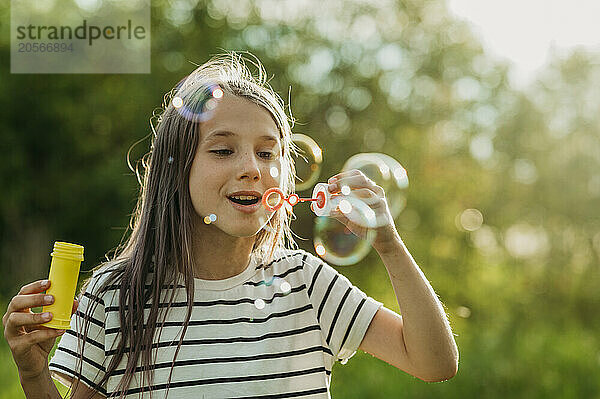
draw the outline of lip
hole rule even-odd
[[[242,191],[238,191],[231,193],[227,194],[227,197],[235,195],[252,195],[257,197],[260,199],[262,199],[262,195],[260,192],[256,191],[251,191],[253,190],[247,191],[249,190],[244,190]]]

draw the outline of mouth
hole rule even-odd
[[[250,192],[246,193],[237,193],[227,196],[228,199],[234,208],[246,213],[251,213],[256,211],[260,206],[261,198],[260,193],[256,192]]]

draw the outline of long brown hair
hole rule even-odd
[[[282,148],[280,189],[287,195],[294,192],[295,169],[293,156],[298,156],[298,150],[292,140],[293,116],[286,114],[283,100],[269,85],[265,69],[257,58],[250,59],[232,51],[212,57],[207,63],[198,67],[165,96],[156,127],[151,123],[153,136],[150,150],[141,160],[145,170],[141,179],[136,166],[135,170],[141,187],[137,204],[129,225],[131,233],[125,245],[119,244],[112,257],[93,270],[108,268],[110,275],[95,292],[99,296],[112,284],[119,286],[119,305],[120,332],[117,342],[116,351],[98,386],[106,382],[127,353],[125,372],[117,387],[118,397],[123,399],[132,380],[140,355],[142,368],[141,394],[151,394],[154,377],[152,345],[157,328],[165,321],[174,299],[177,285],[182,275],[187,296],[187,314],[171,368],[167,387],[170,382],[176,358],[182,344],[192,312],[194,289],[192,255],[193,209],[188,186],[189,173],[196,151],[199,135],[198,120],[180,111],[181,104],[174,105],[172,99],[179,97],[188,109],[197,110],[205,106],[207,87],[216,85],[227,93],[248,99],[268,110],[279,128]],[[297,247],[290,228],[291,211],[282,206],[266,226],[256,236],[253,253],[268,263],[277,248]],[[144,321],[144,305],[150,301],[151,306],[148,318]],[[84,344],[80,340],[79,367],[81,372]],[[83,336],[87,336],[90,320],[85,318]],[[258,73],[255,77],[246,63],[254,64]],[[82,285],[82,294],[89,284],[91,277]],[[87,313],[92,315],[97,302],[92,302],[91,309]],[[153,275],[147,287],[149,274]],[[167,307],[160,304],[168,300]]]

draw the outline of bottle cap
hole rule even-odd
[[[50,256],[63,258],[71,260],[80,261],[84,261],[83,253],[85,248],[81,245],[57,241],[54,245],[53,251]]]

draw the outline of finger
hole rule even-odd
[[[328,179],[329,191],[333,193],[335,190],[340,188],[339,184],[340,180],[345,179],[352,176],[356,176],[363,172],[360,172],[360,171],[356,169],[351,169],[353,170],[345,171],[341,172],[333,176]]]
[[[30,333],[24,335],[14,340],[13,344],[11,347],[15,355],[28,351],[33,345],[44,342],[50,340],[56,339],[60,335],[64,334],[65,330],[59,330],[48,328],[41,328],[43,329],[36,330]]]
[[[79,301],[75,299],[74,298],[72,310],[71,314],[74,314],[76,311],[79,305]]]
[[[334,180],[329,184],[330,192],[336,192],[342,190],[342,186],[347,186],[352,189],[365,188],[371,188],[375,192],[381,192],[384,190],[382,188],[376,185],[374,181],[370,179],[361,173],[362,174],[355,174],[339,178]]]
[[[384,207],[385,203],[385,199],[377,195],[372,189],[368,188],[361,188],[352,190],[351,195],[356,197],[360,199],[364,203],[368,205],[373,209]]]
[[[42,292],[46,290],[50,287],[50,281],[48,280],[40,280],[33,282],[22,287],[19,292],[19,295],[22,295],[38,293]]]
[[[14,312],[21,312],[29,308],[52,304],[54,302],[54,298],[52,295],[40,294],[30,294],[28,295],[18,295],[14,297],[9,304],[7,311],[7,314],[10,314]]]
[[[328,179],[328,182],[331,182],[333,180],[338,180],[341,178],[347,177],[349,176],[358,175],[362,173],[360,170],[356,169],[350,169],[352,170],[344,171],[343,171],[335,175],[334,175]]]
[[[360,238],[364,238],[366,235],[366,228],[352,221],[340,211],[332,211],[330,215],[331,216],[344,225],[347,231],[359,237]]]
[[[10,328],[17,329],[23,326],[29,326],[42,324],[47,322],[52,319],[52,315],[50,312],[38,313],[26,313],[14,312],[9,315],[8,320],[6,327],[10,329]]]

